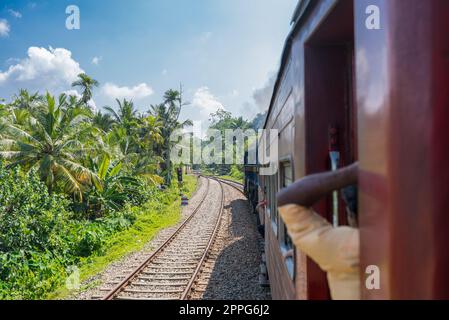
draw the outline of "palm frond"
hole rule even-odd
[[[80,164],[70,160],[64,159],[60,159],[60,165],[66,167],[68,171],[72,173],[72,174],[80,184],[87,185],[100,185],[102,184],[101,180],[96,173],[95,173],[89,169]]]
[[[34,138],[34,137],[24,130],[16,126],[9,124],[7,124],[5,130],[6,132],[9,137],[17,139],[17,138],[22,139],[26,139],[35,143],[42,146],[41,142]]]
[[[53,169],[55,173],[55,178],[56,176],[62,185],[64,190],[68,193],[73,194],[78,197],[78,198],[81,202],[83,198],[82,189],[82,185],[78,181],[74,175],[65,167],[56,163],[55,163],[53,167]]]

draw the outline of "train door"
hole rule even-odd
[[[305,44],[305,77],[306,157],[306,175],[335,169],[353,163],[357,158],[357,145],[356,141],[357,121],[355,100],[354,75],[354,11],[353,0],[340,0]],[[313,261],[309,260],[307,266],[308,299],[330,299],[326,276]],[[335,225],[343,225],[347,224],[344,204],[338,192],[316,205],[315,210]]]

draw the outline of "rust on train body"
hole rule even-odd
[[[286,42],[281,66],[264,128],[279,130],[279,172],[273,176],[259,176],[259,220],[264,224],[266,257],[273,299],[330,299],[325,274],[309,259],[292,245],[276,207],[276,194],[279,189],[306,175],[331,169],[332,163],[329,153],[334,149],[340,153],[340,167],[360,160],[361,171],[359,203],[360,209],[362,294],[364,299],[422,299],[449,298],[449,250],[445,247],[449,241],[449,215],[446,210],[449,200],[449,136],[446,126],[449,116],[449,2],[445,0],[318,0],[299,2],[293,21],[292,30]],[[321,201],[314,209],[330,221],[334,218],[341,224],[346,224],[344,208],[339,208],[337,217],[332,217],[332,200]],[[381,279],[380,290],[368,290],[365,286],[365,269],[372,265],[379,266]],[[373,13],[378,15],[378,26],[370,27],[368,20]],[[294,255],[288,254],[293,247]]]

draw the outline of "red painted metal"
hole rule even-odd
[[[362,172],[361,179],[361,242],[362,272],[367,265],[379,265],[381,273],[381,290],[369,290],[362,286],[364,299],[422,299],[449,298],[449,284],[447,272],[449,268],[449,255],[446,246],[449,240],[447,211],[449,172],[448,150],[449,136],[446,132],[444,121],[449,118],[448,107],[449,67],[448,63],[449,5],[445,0],[371,1],[356,1],[356,19],[357,83],[359,114],[359,143]],[[382,30],[366,30],[364,23],[366,17],[363,12],[367,5],[378,5],[382,16]]]

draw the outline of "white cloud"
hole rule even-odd
[[[19,12],[12,9],[9,9],[8,11],[10,15],[16,18],[22,18],[22,14]]]
[[[94,111],[98,110],[97,109],[97,106],[94,100],[92,99],[89,101],[88,101],[87,105]]]
[[[209,119],[210,114],[215,113],[219,109],[225,109],[222,103],[211,93],[209,87],[203,86],[196,90],[193,97],[192,103],[193,113],[198,115],[199,113],[200,119],[191,119],[195,121],[198,120],[204,120]]]
[[[142,83],[131,88],[126,86],[120,87],[115,84],[111,83],[106,83],[102,88],[102,92],[106,97],[111,98],[123,99],[124,98],[128,99],[137,100],[145,98],[151,96],[154,92],[152,88],[146,83]]]
[[[194,136],[201,138],[205,138],[208,129],[210,125],[210,115],[216,112],[220,109],[226,110],[225,108],[219,100],[210,90],[206,85],[195,90],[187,90],[188,93],[194,93],[190,104],[184,108],[182,112],[181,119],[186,120],[188,119],[194,122],[194,128],[185,128],[185,132],[191,132],[192,129],[200,131],[194,131]]]
[[[161,73],[164,77],[165,76],[168,74],[168,70],[167,69],[163,69]]]
[[[8,37],[10,32],[10,26],[7,20],[4,19],[0,19],[0,37]]]
[[[240,93],[237,89],[235,89],[231,91],[230,96],[236,98],[234,97],[238,97],[240,94]]]
[[[84,73],[78,62],[73,59],[70,51],[64,48],[48,49],[36,47],[30,47],[28,50],[28,57],[19,61],[18,63],[10,66],[6,72],[0,72],[0,86],[5,85],[15,85],[34,90],[44,91],[47,90],[61,92],[70,88],[72,82],[76,80],[79,73]]]
[[[69,89],[71,90],[67,90],[62,93],[66,94],[68,96],[74,96],[78,99],[79,99],[83,96],[78,91],[74,89]]]
[[[92,60],[91,63],[94,65],[99,65],[99,64],[103,58],[101,56],[99,57],[95,56]]]
[[[82,94],[78,92],[78,91],[74,89],[70,89],[63,92],[64,93],[68,96],[74,96],[78,99],[80,99],[82,98]],[[94,111],[98,110],[97,109],[97,107],[95,101],[92,99],[87,103],[90,108]]]
[[[19,63],[20,61],[20,59],[16,58],[9,58],[6,60],[6,64],[10,65],[12,64]]]

